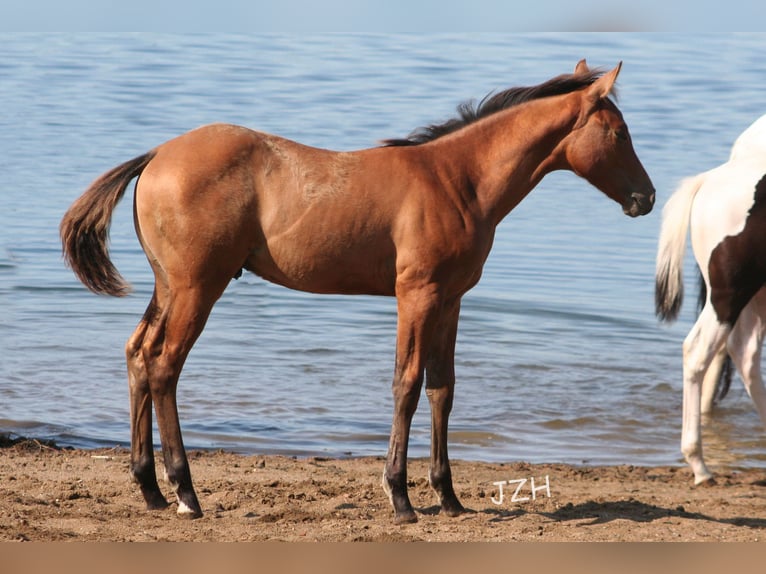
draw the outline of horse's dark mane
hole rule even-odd
[[[461,103],[457,108],[459,117],[453,118],[441,124],[435,124],[418,128],[405,138],[399,139],[388,139],[381,142],[385,146],[411,146],[425,143],[454,132],[468,125],[498,112],[532,100],[569,93],[590,86],[604,73],[599,70],[593,70],[586,73],[560,75],[537,86],[510,88],[501,92],[488,94],[477,104],[472,100]]]

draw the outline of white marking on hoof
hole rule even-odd
[[[194,515],[196,513],[182,501],[178,499],[178,505],[177,514],[184,516]]]

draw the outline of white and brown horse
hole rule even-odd
[[[484,99],[477,107],[461,105],[459,118],[375,148],[343,153],[313,148],[275,136],[232,125],[210,125],[193,130],[105,173],[71,206],[60,224],[65,259],[86,286],[97,293],[124,295],[129,289],[109,259],[107,240],[111,213],[132,179],[139,177],[134,194],[135,229],[155,275],[155,290],[146,312],[126,346],[131,410],[131,471],[150,509],[165,508],[168,504],[157,483],[152,442],[152,404],[156,412],[167,477],[178,497],[178,514],[195,518],[203,513],[193,488],[177,411],[176,388],[182,367],[212,308],[232,278],[244,269],[285,287],[317,293],[388,295],[397,298],[398,323],[393,387],[394,413],[383,483],[399,523],[417,520],[407,494],[407,449],[410,426],[424,382],[432,413],[432,440],[429,479],[446,514],[455,515],[465,511],[454,492],[447,450],[448,420],[453,401],[455,345],[461,297],[478,282],[498,224],[550,171],[570,170],[594,185],[634,217],[651,211],[655,189],[635,153],[625,121],[610,96],[621,66],[607,73],[590,70],[582,60],[573,73],[559,76],[534,87],[509,89]]]
[[[766,426],[766,393],[761,373],[761,357],[763,337],[766,332],[766,177],[766,115],[760,118],[739,136],[732,149],[729,161],[711,170],[684,180],[665,205],[657,255],[656,282],[656,311],[661,320],[671,321],[676,319],[682,303],[683,293],[682,268],[688,229],[695,258],[703,279],[705,299],[699,317],[683,343],[683,417],[681,449],[693,471],[695,484],[712,480],[713,476],[704,463],[700,430],[702,410],[710,410],[712,393],[721,365],[727,354],[731,357],[762,420]]]

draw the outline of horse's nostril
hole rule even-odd
[[[632,204],[627,212],[634,217],[638,215],[646,215],[652,211],[655,199],[655,193],[650,194],[634,192],[630,196]]]
[[[650,194],[632,193],[631,196],[634,202],[640,205],[648,204],[649,206],[653,206],[655,202],[655,193],[653,192]]]

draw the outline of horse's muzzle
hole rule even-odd
[[[625,214],[631,217],[636,217],[641,215],[645,215],[651,212],[655,202],[655,193],[653,189],[650,193],[632,193],[629,199],[623,207],[623,210]]]

